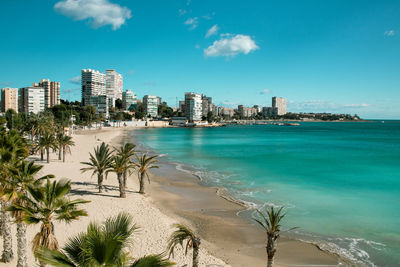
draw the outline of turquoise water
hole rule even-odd
[[[165,156],[161,160],[179,163],[177,168],[194,171],[206,184],[226,187],[235,197],[263,208],[273,205],[286,207],[287,215],[284,225],[288,227],[298,226],[299,230],[295,232],[296,238],[319,243],[326,248],[340,253],[367,266],[400,266],[400,121],[387,122],[345,123],[304,123],[296,127],[269,125],[245,126],[234,126],[215,128],[172,128],[139,130],[134,132],[139,142]]]

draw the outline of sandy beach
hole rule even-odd
[[[264,245],[265,234],[252,224],[236,215],[243,207],[217,196],[215,188],[201,186],[194,176],[184,175],[170,166],[163,166],[151,176],[152,183],[146,185],[148,193],[144,196],[137,193],[138,185],[136,175],[132,175],[128,181],[127,197],[123,199],[119,198],[118,183],[115,175],[111,173],[105,183],[105,189],[104,193],[98,193],[96,177],[91,177],[90,173],[80,173],[81,161],[87,161],[94,147],[104,142],[114,146],[118,146],[130,137],[130,130],[126,129],[110,128],[110,129],[86,131],[73,136],[76,145],[71,149],[73,155],[68,155],[65,164],[58,160],[56,154],[52,152],[50,164],[37,162],[44,165],[42,174],[54,174],[56,179],[67,178],[73,182],[71,194],[71,199],[80,198],[92,201],[83,206],[88,212],[88,216],[69,224],[55,223],[55,230],[56,236],[61,246],[71,237],[85,230],[90,221],[97,221],[102,222],[106,218],[124,211],[131,214],[140,229],[134,236],[133,245],[130,250],[133,257],[138,257],[150,254],[157,254],[165,251],[168,238],[172,231],[171,225],[175,223],[186,223],[195,229],[200,235],[202,239],[202,245],[200,253],[200,266],[266,266],[266,255]],[[279,241],[275,266],[335,266],[339,264],[339,258],[320,250],[316,246],[284,238]],[[39,226],[28,226],[27,239],[29,248],[28,265],[33,267],[36,263],[30,248],[33,237],[39,230]],[[172,260],[179,266],[191,266],[191,255],[184,256],[184,252],[179,248]],[[13,237],[14,260],[8,264],[0,263],[0,266],[16,266],[16,226],[12,225]]]

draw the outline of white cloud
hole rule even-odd
[[[260,94],[264,95],[267,94],[268,94],[272,91],[268,89],[265,89],[261,91]]]
[[[364,103],[358,103],[360,104],[356,103],[358,104],[344,104],[343,107],[350,107],[359,108],[366,107],[370,106],[370,104]]]
[[[221,39],[216,41],[210,46],[204,50],[204,55],[208,57],[224,56],[229,57],[233,57],[241,53],[247,54],[260,48],[255,43],[250,36],[238,34],[237,35],[225,34],[221,35]]]
[[[212,26],[207,32],[205,36],[205,38],[207,38],[213,35],[217,34],[219,29],[217,24],[216,24]]]
[[[355,103],[345,104],[322,100],[310,100],[308,101],[288,101],[288,108],[293,111],[296,112],[338,112],[346,110],[350,110],[354,109],[370,107],[372,105],[365,103]]]
[[[112,29],[115,30],[121,27],[121,25],[125,24],[126,20],[132,18],[131,10],[126,7],[123,7],[117,4],[112,3],[107,0],[63,0],[58,2],[54,5],[54,9],[58,12],[62,14],[75,20],[84,20],[88,19],[94,28],[101,27],[107,25],[112,25]]]
[[[74,77],[69,79],[69,82],[75,84],[81,84],[81,76],[76,76]]]
[[[198,17],[193,17],[195,18],[190,18],[185,21],[184,24],[185,24],[190,26],[189,30],[194,30],[198,25]]]
[[[385,37],[386,36],[389,36],[390,37],[395,35],[397,33],[393,30],[388,30],[384,32]]]

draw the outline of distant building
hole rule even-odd
[[[263,116],[269,117],[276,116],[277,112],[277,108],[269,107],[263,107],[262,112]]]
[[[189,92],[191,93],[185,93],[185,115],[189,122],[201,121],[202,119],[202,102],[201,95],[197,93],[193,93]]]
[[[211,97],[207,97],[206,95],[202,95],[201,97],[202,103],[202,116],[207,117],[207,116],[209,112],[213,112],[213,108],[212,99]]]
[[[285,115],[287,113],[286,106],[286,100],[285,98],[277,97],[273,97],[272,100],[272,108],[276,108],[276,114],[274,115]]]
[[[258,108],[252,108],[244,107],[243,105],[239,105],[238,107],[238,111],[239,115],[242,119],[247,118],[251,118],[255,117],[258,113]]]
[[[122,93],[122,105],[124,110],[129,110],[134,108],[134,107],[137,103],[137,97],[135,93],[129,90],[126,90],[126,91]]]
[[[48,79],[41,79],[39,83],[33,83],[32,86],[35,87],[43,88],[44,90],[45,104],[45,108],[49,108],[60,104],[60,82],[51,81]]]
[[[107,96],[108,95],[97,95],[95,96],[90,96],[86,97],[86,106],[91,106],[95,107],[96,111],[96,114],[101,115],[99,114],[103,114],[104,118],[108,118],[109,116],[109,100]]]
[[[1,91],[1,101],[0,108],[1,112],[5,112],[9,109],[13,109],[16,112],[18,112],[18,88],[2,88]]]
[[[122,99],[123,82],[123,78],[121,74],[117,73],[115,70],[111,69],[107,70],[106,71],[105,77],[106,85],[106,94],[109,99],[109,103],[110,107],[115,107],[115,101],[118,99]]]
[[[222,116],[232,118],[234,115],[234,110],[235,109],[231,108],[224,107],[222,110]]]
[[[145,95],[143,98],[143,100],[145,111],[147,115],[153,117],[153,118],[158,116],[158,97],[153,95]]]
[[[45,92],[44,88],[38,87],[26,87],[24,88],[20,88],[19,91],[19,101],[18,105],[19,107],[19,111],[22,112],[29,114],[32,113],[36,114],[45,110]]]
[[[185,101],[179,101],[179,111],[183,113],[185,113]]]
[[[82,97],[82,103],[85,107],[88,97],[102,95],[106,95],[106,79],[105,74],[95,70],[89,69],[82,69],[81,74]]]

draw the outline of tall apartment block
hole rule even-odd
[[[9,109],[12,109],[16,112],[18,112],[18,88],[2,88],[1,91],[1,102],[0,106],[1,112],[5,112]]]
[[[203,95],[201,96],[202,102],[202,116],[206,117],[208,114],[208,112],[214,112],[213,104],[212,103],[212,98],[210,97],[205,96],[207,95]]]
[[[34,87],[39,87],[44,89],[45,99],[45,108],[49,108],[53,106],[61,104],[60,103],[60,82],[51,81],[48,79],[41,79],[39,83],[35,83],[31,85]]]
[[[109,99],[110,103],[110,106],[115,107],[115,101],[118,99],[122,99],[123,83],[123,79],[122,75],[116,72],[115,70],[110,69],[106,71],[105,77],[106,81],[106,94]]]
[[[45,110],[45,92],[44,88],[39,87],[35,87],[31,86],[33,87],[29,87],[21,88],[19,90],[19,102],[18,104],[20,113],[21,112],[23,112],[28,114],[32,113],[36,114]]]
[[[94,96],[87,96],[86,99],[86,105],[95,107],[96,111],[97,116],[98,115],[102,114],[106,119],[109,115],[109,100],[107,96],[105,95],[98,95]]]
[[[157,96],[149,95],[145,95],[143,98],[143,102],[145,109],[146,114],[151,116],[152,117],[157,117],[158,115],[158,103],[159,101]]]
[[[185,93],[185,106],[184,111],[185,109],[185,115],[189,122],[201,121],[202,119],[202,99],[200,94],[196,93],[188,92],[189,93]]]
[[[277,113],[274,115],[285,115],[287,113],[286,104],[286,100],[285,98],[277,97],[273,97],[272,100],[272,107],[275,111],[273,112]]]
[[[130,90],[126,90],[126,91],[122,93],[122,106],[124,110],[129,110],[134,108],[134,107],[137,103],[137,97],[135,93]]]
[[[81,75],[82,97],[82,103],[84,106],[87,105],[88,99],[91,96],[106,95],[106,76],[105,74],[95,70],[89,69],[82,69],[81,71]]]

